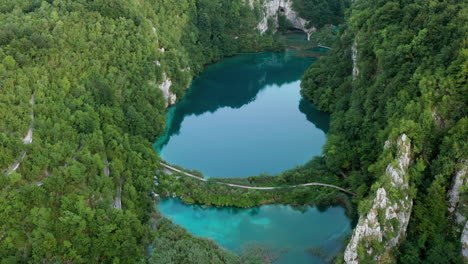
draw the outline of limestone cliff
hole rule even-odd
[[[466,195],[466,191],[468,187],[468,179],[467,175],[468,167],[468,161],[463,159],[460,163],[461,168],[457,171],[454,177],[452,186],[448,192],[447,195],[449,203],[449,209],[448,209],[455,221],[454,221],[456,226],[455,229],[461,232],[462,256],[468,261],[468,223],[466,214],[463,213],[468,210],[468,205],[461,199],[462,195]]]
[[[308,27],[309,21],[306,20],[300,17],[298,13],[292,9],[293,2],[290,0],[263,0],[262,4],[263,6],[263,17],[257,27],[261,34],[265,33],[268,29],[268,22],[271,18],[274,24],[274,30],[276,30],[278,26],[278,21],[277,14],[280,13],[284,15],[287,19],[295,28],[300,29],[306,33],[309,39],[311,34],[317,30],[315,27]],[[253,6],[253,2],[257,0],[250,0],[250,5]]]
[[[413,202],[409,194],[409,189],[407,171],[410,161],[410,139],[404,134],[397,139],[396,146],[398,151],[397,156],[394,161],[387,165],[385,173],[378,182],[375,198],[371,200],[370,209],[363,215],[361,215],[350,241],[346,249],[344,258],[346,263],[351,264],[355,264],[360,263],[363,259],[367,259],[384,263],[390,263],[393,259],[390,252],[401,240],[405,233],[410,217]],[[390,147],[392,143],[387,141],[386,148]]]
[[[172,85],[172,81],[168,78],[166,73],[163,73],[163,80],[161,84],[160,83],[158,87],[163,93],[164,97],[166,101],[166,107],[171,105],[175,104],[177,98],[176,95],[171,92],[170,89]]]
[[[353,65],[353,69],[352,72],[353,80],[355,80],[359,74],[359,69],[357,64],[358,58],[358,54],[357,41],[355,40],[351,48],[352,53],[351,57]]]
[[[464,227],[464,228],[462,232],[461,240],[462,246],[462,256],[463,256],[465,261],[468,261],[468,221],[466,221]]]

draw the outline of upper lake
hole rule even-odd
[[[317,110],[312,104],[300,96],[300,78],[305,71],[316,59],[300,56],[294,52],[276,53],[268,52],[256,54],[242,54],[209,66],[194,80],[190,89],[182,101],[168,109],[166,133],[155,142],[155,147],[165,161],[188,169],[197,170],[203,173],[205,177],[245,177],[263,173],[276,174],[303,164],[316,155],[320,155],[325,142],[329,121],[328,115]]]

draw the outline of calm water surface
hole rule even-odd
[[[175,106],[170,108],[167,115],[168,123],[165,135],[158,139],[155,146],[161,157],[170,163],[201,171],[207,177],[243,177],[264,173],[275,174],[305,163],[316,155],[320,155],[326,136],[329,120],[327,115],[316,110],[314,106],[300,96],[300,77],[314,61],[312,57],[296,56],[294,52],[282,53],[268,53],[239,55],[208,67],[193,83],[186,97]],[[351,232],[350,221],[341,207],[332,207],[323,212],[314,207],[303,207],[299,210],[286,205],[268,205],[249,209],[205,207],[183,204],[179,199],[167,199],[159,202],[158,207],[162,214],[196,235],[214,240],[227,249],[240,253],[247,245],[256,244],[278,251],[287,252],[274,264],[326,263],[339,252],[343,238]],[[320,257],[311,253],[310,248],[319,249]]]
[[[178,199],[167,199],[159,202],[158,207],[161,212],[175,223],[181,225],[197,236],[213,239],[223,247],[238,253],[246,246],[250,244],[260,244],[276,251],[287,251],[275,264],[312,264],[325,263],[339,253],[343,238],[351,232],[350,220],[346,217],[343,207],[332,207],[323,212],[318,211],[315,207],[303,207],[299,210],[286,205],[268,205],[254,208],[242,209],[227,207],[220,208],[212,207],[204,207],[196,205],[186,205]],[[310,252],[310,248],[320,249],[322,257],[316,256]]]
[[[275,174],[305,163],[314,156],[321,154],[323,144],[325,143],[329,120],[328,115],[317,111],[313,105],[302,98],[300,94],[300,79],[303,73],[316,59],[295,55],[294,52],[278,53],[245,54],[226,59],[208,67],[193,83],[186,97],[175,106],[170,108],[167,115],[168,122],[166,132],[155,144],[156,149],[167,162],[200,171],[207,177],[245,177],[262,173]]]

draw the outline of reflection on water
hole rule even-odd
[[[300,97],[300,78],[304,71],[314,62],[313,58],[295,56],[294,52],[280,53],[242,54],[210,66],[194,81],[190,90],[182,101],[169,109],[167,116],[168,122],[166,132],[154,145],[164,160],[191,169],[197,169],[209,177],[244,177],[265,172],[274,174],[304,163],[313,156],[321,153],[329,121],[327,115],[316,110],[314,106]]]

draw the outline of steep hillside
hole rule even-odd
[[[311,67],[303,78],[303,94],[323,110],[332,113],[328,141],[324,149],[325,161],[329,170],[343,175],[343,181],[360,195],[354,199],[359,203],[360,219],[344,255],[345,263],[389,263],[395,261],[402,263],[462,263],[460,237],[448,209],[447,192],[457,171],[461,170],[468,155],[467,139],[468,133],[466,116],[468,51],[466,42],[467,22],[467,4],[463,1],[381,1],[359,0],[352,5],[340,32],[340,38],[330,54]],[[466,192],[462,193],[458,203],[466,203]],[[467,188],[465,180],[462,190]]]
[[[255,185],[269,180],[281,184],[299,184],[317,177],[358,192],[353,202],[359,203],[359,221],[342,259],[348,263],[398,262],[403,263],[463,263],[462,254],[468,256],[467,205],[468,197],[466,173],[468,122],[466,116],[468,61],[466,34],[468,30],[466,0],[362,0],[354,1],[344,20],[342,16],[349,2],[335,0],[112,0],[2,0],[0,7],[0,263],[240,263],[258,263],[262,258],[242,259],[207,240],[196,238],[165,220],[152,221],[159,218],[152,199],[155,173],[162,170],[151,142],[164,131],[166,107],[182,99],[192,79],[205,65],[240,52],[253,52],[275,47],[273,32],[279,28],[298,28],[309,34],[328,23],[344,23],[340,28],[340,38],[328,55],[310,68],[303,78],[303,94],[322,110],[333,113],[324,155],[301,167],[275,177],[251,178]],[[344,198],[331,191],[322,192],[305,189],[280,194],[281,201],[300,203]],[[206,199],[206,203],[235,204],[238,191],[226,188]],[[276,200],[259,193],[250,193],[243,206],[253,206],[263,199]],[[192,188],[192,183],[181,180],[182,189]]]
[[[307,34],[307,39],[310,39],[311,34],[326,25],[336,25],[343,22],[344,10],[350,5],[350,0],[248,0],[252,7],[256,6],[261,12],[261,20],[257,27],[262,34],[268,31],[285,30],[294,28],[301,30]]]
[[[153,177],[158,167],[158,157],[152,147],[153,138],[164,130],[166,97],[173,101],[183,96],[192,78],[207,64],[242,51],[256,51],[272,45],[272,35],[259,36],[256,26],[259,21],[252,9],[242,1],[185,0],[177,1],[153,0],[101,0],[95,1],[81,0],[31,1],[5,0],[0,3],[0,168],[0,263],[137,263],[144,260],[146,247],[153,238],[148,222],[155,206],[152,200]],[[219,259],[220,263],[233,256],[213,244],[197,240],[175,227],[165,228],[158,232],[159,239],[167,237],[200,245],[206,252],[205,259]]]

